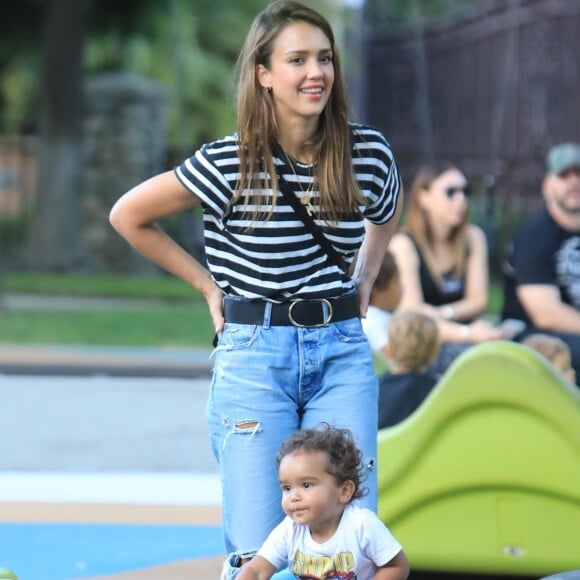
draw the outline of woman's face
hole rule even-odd
[[[446,225],[451,228],[461,224],[468,210],[468,200],[467,181],[463,173],[456,169],[450,169],[437,176],[431,183],[431,185],[420,193],[420,199],[421,207],[428,213],[431,220],[435,220],[442,225]]]
[[[258,64],[257,71],[258,79],[262,87],[270,87],[276,116],[279,122],[291,121],[296,118],[311,118],[320,116],[330,96],[334,81],[333,57],[330,42],[321,29],[304,22],[296,22],[285,27],[281,30],[274,42],[269,68]]]

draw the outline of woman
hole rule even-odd
[[[466,177],[459,169],[448,163],[424,165],[419,171],[412,185],[405,230],[394,235],[389,249],[394,256],[399,270],[403,292],[399,307],[419,310],[434,317],[437,322],[443,347],[437,363],[432,369],[438,374],[444,371],[453,358],[470,344],[505,338],[503,332],[488,322],[476,318],[485,312],[487,306],[489,277],[487,243],[483,231],[469,221],[468,208],[469,189]]]
[[[207,410],[213,450],[220,466],[223,491],[223,526],[228,557],[222,578],[234,577],[241,564],[252,557],[274,527],[283,519],[274,457],[283,441],[295,431],[326,421],[352,430],[369,468],[369,495],[362,504],[375,509],[376,500],[376,434],[377,388],[372,356],[361,328],[360,316],[365,316],[372,284],[399,218],[402,195],[398,171],[388,143],[380,133],[368,127],[349,124],[345,91],[332,28],[319,13],[298,3],[283,0],[267,7],[254,21],[238,60],[237,133],[205,145],[176,169],[146,181],[124,195],[113,207],[110,220],[119,233],[149,259],[199,289],[206,299],[219,340],[214,355],[214,369]],[[158,228],[156,220],[186,210],[199,203],[202,207],[209,272]],[[284,188],[300,200],[340,259],[325,251],[285,197]],[[353,265],[352,277],[340,266],[340,260]]]

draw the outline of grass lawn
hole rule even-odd
[[[36,294],[70,296],[122,297],[129,298],[155,298],[164,301],[148,307],[115,307],[108,310],[99,309],[91,310],[27,310],[15,309],[0,313],[0,342],[85,345],[168,346],[211,348],[214,331],[205,301],[200,294],[179,280],[172,278],[135,278],[93,277],[74,275],[48,275],[11,273],[4,276],[4,291],[8,293]]]
[[[179,279],[170,276],[148,277],[89,276],[77,274],[47,274],[11,272],[3,274],[3,292],[10,293],[38,294],[69,296],[85,296],[139,298],[157,298],[171,300],[203,300],[202,296],[195,290]]]
[[[198,303],[188,306],[180,305],[158,306],[142,309],[80,310],[14,310],[2,313],[0,317],[0,342],[83,345],[169,346],[210,348],[214,332],[205,303]]]

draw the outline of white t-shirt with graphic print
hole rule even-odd
[[[403,549],[388,529],[372,511],[348,503],[344,511],[337,530],[333,536],[323,543],[319,543],[313,540],[308,526],[296,524],[288,516],[272,531],[258,553],[278,569],[287,564],[290,570],[296,578],[331,580],[335,578],[359,580],[371,580],[379,567],[389,562]],[[336,576],[331,573],[337,571]]]

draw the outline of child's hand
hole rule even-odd
[[[270,580],[272,576],[276,571],[276,568],[267,560],[261,556],[257,555],[255,557],[242,567],[241,572],[236,576],[236,580]]]

